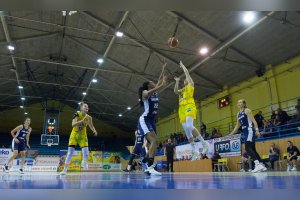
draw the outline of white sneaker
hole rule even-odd
[[[66,175],[67,173],[68,172],[64,170],[60,172],[59,175]]]
[[[287,171],[291,171],[292,167],[291,165],[287,165]]]
[[[84,170],[88,170],[88,166],[87,162],[83,161],[82,160],[81,166]]]
[[[24,173],[23,169],[19,169],[18,171],[20,174],[24,174]]]
[[[161,176],[162,174],[154,169],[155,165],[154,164],[149,167],[147,167],[147,169],[143,172],[145,173],[152,176],[152,175],[157,176]]]
[[[191,160],[194,161],[199,159],[199,157],[200,153],[195,151],[196,152],[192,152],[192,156]]]
[[[294,167],[289,171],[297,171],[297,167],[296,166],[292,166]]]
[[[245,172],[245,170],[243,169],[241,169],[240,172]]]
[[[202,152],[203,155],[208,153],[209,149],[209,146],[208,141],[207,143],[206,141],[202,143],[203,147]]]
[[[260,163],[256,165],[254,169],[255,170],[250,171],[253,173],[265,171],[268,169],[261,163]]]

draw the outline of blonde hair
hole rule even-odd
[[[242,101],[242,102],[244,106],[244,108],[247,108],[247,104],[245,99],[241,99],[238,101]]]

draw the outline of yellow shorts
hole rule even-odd
[[[88,147],[88,139],[86,134],[82,133],[80,133],[72,132],[70,136],[68,146],[75,146],[79,145],[81,148],[86,147]]]
[[[191,104],[186,104],[188,105],[180,106],[179,107],[179,115],[180,123],[182,123],[186,122],[186,117],[191,116],[189,117],[193,117],[194,121],[195,120],[197,116],[197,109],[195,105]]]

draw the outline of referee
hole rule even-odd
[[[167,156],[167,171],[169,172],[173,172],[173,159],[174,161],[173,157],[174,159],[175,147],[176,146],[173,142],[172,144],[172,140],[169,138],[167,143],[165,147],[165,151],[164,152],[165,156]]]

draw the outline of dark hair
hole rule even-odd
[[[148,81],[146,82],[142,83],[144,84],[139,88],[139,99],[141,108],[143,105],[144,107],[143,99],[143,95],[142,95],[144,90],[148,90],[148,86],[150,82]]]
[[[290,144],[294,144],[290,141],[290,140],[286,142],[289,142]]]
[[[24,124],[26,120],[29,119],[31,120],[31,118],[27,117],[23,120]]]

